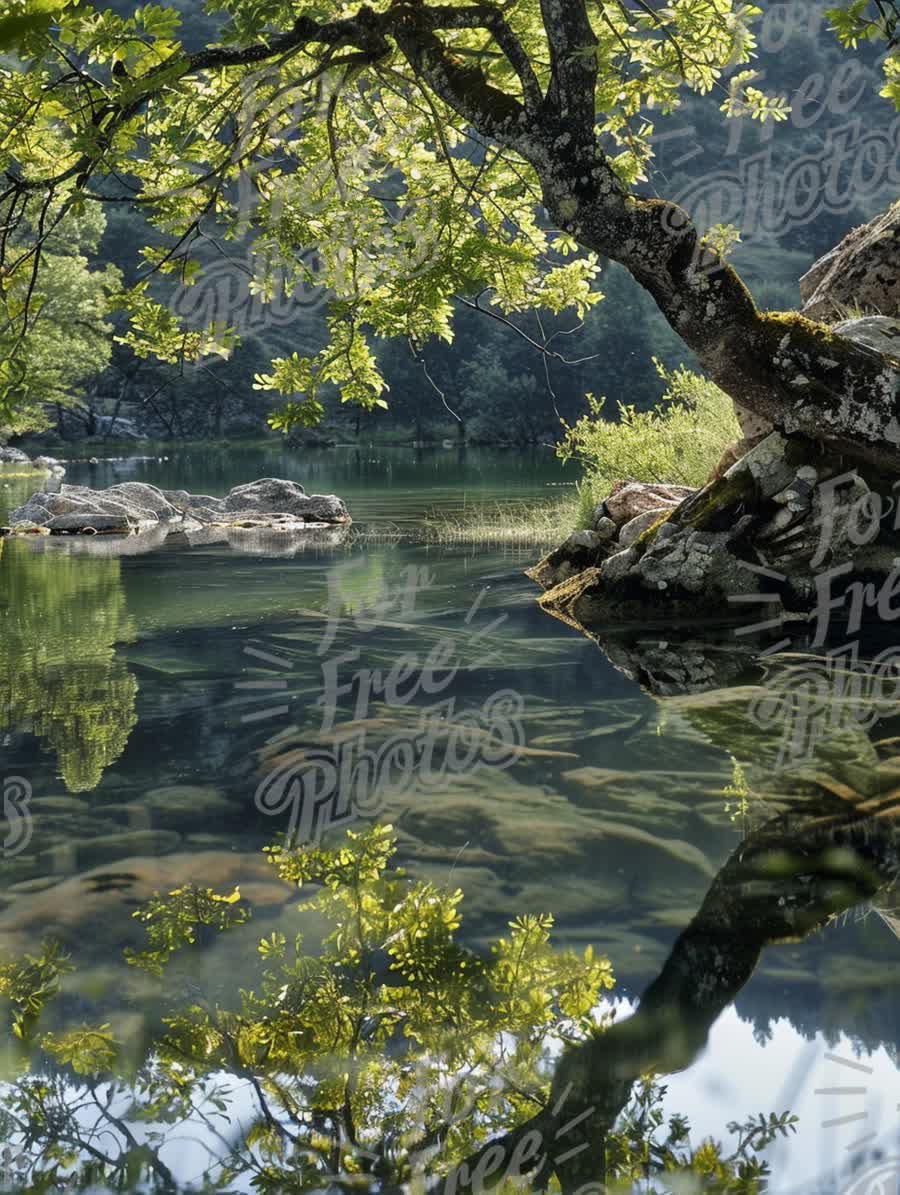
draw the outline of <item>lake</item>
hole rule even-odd
[[[811,689],[822,653],[803,644],[769,657],[755,637],[695,627],[588,636],[540,611],[525,571],[541,550],[427,543],[423,528],[429,513],[456,516],[472,505],[541,501],[564,494],[575,478],[549,452],[370,448],[294,451],[276,448],[169,449],[166,459],[72,464],[65,481],[99,487],[130,479],[212,495],[263,475],[298,480],[312,493],[338,493],[348,504],[356,525],[347,543],[284,555],[168,545],[146,554],[102,557],[73,554],[70,541],[0,540],[0,775],[9,794],[0,898],[0,949],[16,955],[55,937],[78,968],[58,1000],[59,1025],[108,1022],[120,1040],[143,1044],[160,1014],[159,999],[122,958],[146,940],[135,910],[154,895],[190,883],[224,892],[238,885],[254,913],[250,925],[198,945],[171,984],[206,1006],[222,1001],[252,974],[258,938],[288,929],[296,902],[276,884],[261,849],[283,833],[325,842],[379,822],[395,826],[399,862],[413,878],[462,889],[460,941],[480,953],[522,913],[552,913],[554,944],[609,957],[616,978],[613,1007],[623,1022],[651,984],[690,1045],[669,1070],[662,1108],[690,1118],[693,1139],[727,1139],[729,1122],[791,1109],[799,1123],[766,1150],[773,1192],[898,1191],[900,1076],[897,1066],[900,904],[895,885],[899,720],[891,688],[808,703],[802,726],[790,696]],[[179,1184],[193,1180],[198,1146],[172,1141],[163,1153]],[[738,874],[759,847],[792,863],[760,875]],[[0,519],[33,487],[13,481],[0,492]],[[864,641],[865,660],[890,646],[889,626]],[[847,862],[850,851],[867,860],[865,876]]]

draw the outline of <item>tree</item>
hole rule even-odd
[[[40,205],[31,199],[22,206],[19,226],[8,247],[18,263],[0,274],[0,440],[48,427],[47,406],[70,407],[78,403],[84,381],[103,370],[110,360],[112,326],[106,318],[110,296],[120,288],[120,275],[113,266],[92,270],[87,255],[96,251],[106,223],[102,210],[91,204],[80,216],[66,215],[43,240],[39,255],[30,247],[42,239],[35,222]]]
[[[343,399],[370,409],[386,402],[371,338],[401,335],[419,346],[432,337],[451,338],[454,304],[487,294],[501,312],[584,310],[597,302],[598,255],[620,261],[649,293],[715,382],[743,405],[767,419],[894,468],[897,463],[897,372],[895,363],[798,316],[759,312],[737,273],[724,259],[721,235],[704,236],[675,204],[634,194],[651,158],[649,111],[671,114],[685,89],[708,93],[730,74],[724,112],[775,120],[786,116],[786,103],[753,87],[752,71],[734,70],[752,58],[755,8],[721,0],[683,0],[665,9],[625,0],[518,0],[505,4],[381,0],[375,6],[324,1],[298,9],[284,0],[227,0],[222,44],[187,54],[177,44],[178,11],[148,6],[127,18],[56,0],[16,31],[13,41],[27,67],[4,71],[2,151],[7,181],[0,205],[13,228],[23,200],[40,201],[30,262],[37,260],[60,212],[83,211],[88,203],[139,203],[171,245],[146,252],[152,270],[198,281],[199,264],[191,252],[213,219],[233,233],[255,228],[255,289],[269,299],[304,283],[330,290],[329,344],[317,355],[281,357],[256,383],[289,399],[274,426],[318,421],[323,386],[336,383]],[[133,322],[126,342],[165,361],[229,350],[234,338],[221,326],[186,330],[153,295],[146,277],[124,297]],[[845,44],[879,36],[889,42],[887,97],[896,99],[894,5],[856,1],[830,18]],[[24,0],[6,0],[8,21],[21,17]]]

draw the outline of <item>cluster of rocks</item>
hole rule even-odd
[[[55,458],[47,456],[39,456],[32,459],[20,449],[0,446],[0,465],[10,465],[45,473],[52,477],[59,478],[65,475],[65,467]]]
[[[268,478],[233,488],[225,498],[191,494],[186,491],[166,491],[142,482],[123,482],[100,491],[80,486],[62,485],[57,492],[38,492],[10,515],[9,527],[0,529],[0,533],[90,536],[152,536],[154,544],[177,534],[177,542],[206,543],[227,538],[230,530],[278,533],[283,536],[304,535],[314,530],[348,526],[352,520],[343,501],[334,495],[307,495],[302,485],[291,481]]]
[[[593,531],[576,534],[528,573],[546,590],[541,603],[554,614],[583,626],[623,622],[709,619],[763,624],[767,618],[804,615],[817,604],[817,574],[832,564],[852,560],[855,575],[877,584],[895,573],[900,536],[891,519],[892,495],[877,488],[878,478],[852,468],[844,458],[804,438],[773,432],[728,470],[701,489],[679,498],[677,488],[634,484],[622,486],[602,506]],[[623,508],[632,518],[617,524]]]
[[[528,571],[528,575],[547,590],[590,568],[597,568],[606,560],[634,544],[644,533],[664,519],[683,501],[696,492],[693,488],[678,485],[618,481],[606,500],[595,508],[591,529],[575,532],[557,549]]]
[[[554,614],[581,627],[701,619],[762,624],[767,617],[803,617],[817,603],[816,576],[832,562],[852,561],[854,574],[877,586],[895,574],[900,535],[887,516],[896,503],[896,478],[844,452],[840,444],[819,442],[791,432],[787,417],[784,433],[735,403],[744,438],[728,450],[702,489],[620,482],[595,514],[591,530],[578,532],[528,572],[546,591],[541,603]],[[899,203],[882,216],[851,233],[800,281],[805,316],[831,321],[835,334],[900,362],[900,207]],[[849,306],[881,313],[845,319]],[[872,525],[872,511],[886,513]]]

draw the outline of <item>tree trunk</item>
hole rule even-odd
[[[637,197],[626,189],[603,150],[596,134],[597,59],[590,49],[598,44],[585,0],[539,0],[550,52],[550,83],[545,94],[530,63],[509,28],[493,30],[520,80],[522,101],[489,84],[482,74],[451,55],[436,35],[428,9],[405,8],[394,36],[416,73],[482,135],[521,154],[536,169],[549,217],[586,249],[621,263],[651,295],[674,330],[696,355],[711,378],[739,404],[786,432],[800,432],[894,473],[900,473],[900,361],[853,343],[796,313],[761,313],[735,270],[704,244],[686,212],[671,202]]]
[[[735,270],[702,245],[686,214],[674,204],[632,197],[608,192],[576,198],[573,216],[566,220],[573,197],[572,186],[561,187],[552,179],[545,192],[551,214],[588,249],[620,262],[653,297],[673,329],[695,353],[712,380],[738,403],[784,432],[799,432],[893,473],[900,473],[900,373],[896,362],[845,338],[797,313],[760,313]]]

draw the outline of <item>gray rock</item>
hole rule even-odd
[[[270,478],[265,478],[231,489],[225,500],[225,511],[255,511],[273,513],[303,513],[303,504],[306,500],[306,492],[303,486],[295,482]]]
[[[108,492],[95,491],[82,487],[63,485],[58,493],[42,492],[36,493],[22,506],[12,512],[9,523],[13,526],[42,526],[58,530],[77,530],[77,519],[83,520],[83,525],[101,530],[96,520],[98,516],[108,516],[114,520],[114,525],[128,531],[148,529],[158,523],[157,515],[152,511],[136,505],[120,493],[111,498],[107,496]],[[68,520],[54,525],[56,519]],[[112,525],[107,522],[104,530]]]
[[[672,507],[667,506],[653,510],[649,510],[637,516],[622,527],[619,536],[619,542],[622,547],[628,547],[648,529],[669,513]]]
[[[629,548],[609,557],[601,567],[601,576],[604,582],[611,583],[617,582],[629,575],[633,567],[638,563],[639,555],[635,548]]]
[[[788,440],[778,432],[773,432],[736,462],[724,476],[729,479],[737,479],[748,470],[754,481],[759,498],[771,498],[791,485],[799,474],[797,468],[786,459]]]
[[[579,549],[594,550],[604,541],[593,531],[578,531],[570,535],[566,543],[571,549]]]
[[[319,495],[307,496],[302,486],[295,482],[266,478],[232,489],[225,500],[225,512],[230,515],[239,512],[245,517],[251,514],[282,514],[291,515],[309,522],[332,523],[350,522],[349,512],[341,499],[333,495]]]
[[[595,531],[578,531],[570,535],[561,546],[545,557],[526,573],[545,589],[551,589],[569,578],[590,568],[598,567],[615,547],[603,534]]]
[[[801,296],[805,302],[802,313],[810,318],[828,320],[839,314],[841,309],[853,305],[889,316],[900,316],[900,203],[891,208],[868,223],[853,230],[830,252],[818,260],[800,281]]]
[[[900,319],[878,316],[873,316],[844,321],[833,326],[834,332],[869,348],[879,353],[889,355],[900,361]]]
[[[25,453],[18,449],[9,447],[0,447],[0,464],[26,464],[30,463],[30,459]]]
[[[604,515],[595,519],[593,527],[594,532],[598,536],[601,543],[609,543],[617,537],[618,529],[616,522]]]

